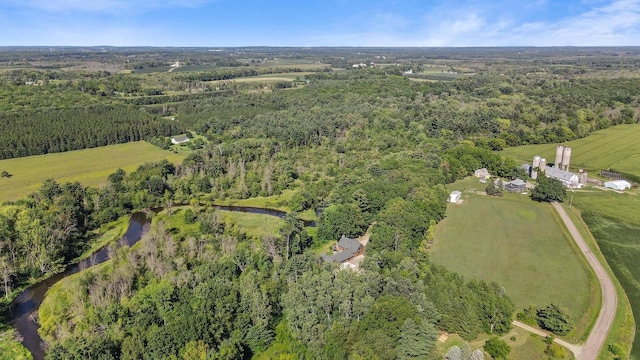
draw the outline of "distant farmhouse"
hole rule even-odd
[[[174,144],[181,144],[189,142],[189,138],[186,136],[182,135],[180,136],[172,137],[171,139],[171,143]]]
[[[342,236],[335,247],[336,252],[332,255],[322,255],[323,259],[327,262],[336,263],[343,263],[350,260],[359,255],[363,254],[365,247],[359,242],[355,239],[352,239],[345,236]]]
[[[604,183],[604,187],[616,190],[621,190],[630,189],[632,184],[625,180],[615,180],[613,181],[608,181]]]

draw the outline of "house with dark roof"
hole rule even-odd
[[[323,255],[322,257],[325,261],[329,262],[338,263],[342,263],[347,261],[359,255],[363,254],[364,250],[364,246],[359,242],[355,239],[352,239],[345,236],[342,236],[335,247],[335,251],[333,255]]]

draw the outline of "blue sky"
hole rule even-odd
[[[261,0],[0,0],[0,46],[26,45],[201,46],[509,46],[588,46],[640,45],[640,0],[570,0],[562,1],[540,0],[462,0],[456,1],[432,0]]]

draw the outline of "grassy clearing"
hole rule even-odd
[[[17,200],[38,189],[45,179],[52,178],[59,182],[71,182],[78,181],[86,186],[96,186],[104,183],[109,174],[120,168],[128,172],[135,170],[142,163],[166,159],[177,164],[184,159],[185,154],[172,154],[148,143],[141,141],[89,149],[21,158],[0,160],[0,170],[7,170],[12,176],[8,178],[0,178],[0,202]]]
[[[586,138],[576,140],[566,143],[572,148],[571,169],[581,168],[586,169],[593,175],[597,174],[601,169],[612,168],[633,174],[640,175],[640,139],[640,123],[631,125],[621,125],[595,132]],[[523,162],[531,163],[534,155],[539,155],[552,163],[555,159],[556,144],[545,144],[541,145],[527,145],[503,149],[502,154]]]
[[[591,322],[589,309],[597,306],[599,295],[595,281],[586,264],[554,215],[553,209],[547,204],[534,203],[522,195],[507,194],[502,199],[472,194],[471,190],[478,181],[474,179],[453,184],[451,188],[467,189],[463,196],[463,205],[451,205],[447,212],[447,217],[438,225],[434,244],[431,251],[434,262],[467,276],[497,282],[505,288],[519,310],[530,305],[544,306],[551,302],[556,302],[567,309],[568,313],[579,325],[570,337],[581,338]]]
[[[265,197],[260,196],[251,198],[238,200],[236,199],[223,199],[214,201],[216,205],[230,205],[239,206],[254,207],[274,209],[286,212],[291,212],[291,208],[287,205],[296,191],[291,189],[283,190],[282,194]],[[313,210],[313,208],[300,213],[300,217],[305,220],[317,220],[317,216]]]
[[[79,256],[77,260],[82,260],[88,258],[90,255],[120,238],[127,232],[130,218],[128,215],[113,222],[104,225],[93,232],[100,237],[94,241],[89,249],[88,249]]]
[[[220,211],[221,218],[227,227],[237,227],[238,231],[256,239],[260,239],[267,235],[273,235],[278,236],[280,228],[285,224],[284,220],[273,216],[261,214],[256,214],[225,211]]]
[[[544,353],[546,346],[542,337],[532,334],[521,328],[514,327],[510,332],[500,338],[507,343],[512,349],[509,355],[509,359],[528,360],[548,360],[549,356]],[[435,359],[442,359],[446,353],[451,347],[456,346],[462,347],[465,341],[455,334],[450,334],[445,342],[437,342],[436,346],[438,351],[436,355],[431,358]],[[484,334],[479,337],[469,342],[468,343],[471,350],[480,349],[490,337]],[[573,354],[567,350],[567,360],[574,359]],[[485,359],[491,359],[489,355],[485,354]]]
[[[257,76],[247,77],[243,77],[226,80],[215,80],[208,83],[214,84],[224,82],[232,82],[234,81],[239,83],[256,82],[261,82],[266,83],[271,82],[290,81],[294,81],[297,79],[303,79],[307,75],[314,74],[314,72],[294,72],[290,73],[280,73],[268,74]]]
[[[640,218],[637,213],[640,208],[640,197],[633,194],[620,194],[612,192],[575,192],[573,204],[579,209],[586,224],[589,228],[601,251],[626,294],[631,308],[635,314],[635,328],[640,327],[640,268],[637,263],[640,256]],[[613,333],[609,337],[610,341],[625,344],[630,343],[630,338],[634,336],[633,327],[628,324],[631,315],[624,312],[625,306],[622,306],[623,311],[617,315]],[[636,330],[632,349],[631,358],[640,358],[640,334]]]

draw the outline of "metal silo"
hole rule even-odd
[[[564,148],[562,145],[558,145],[556,149],[555,164],[554,164],[556,168],[561,168],[563,159],[563,154]]]
[[[568,171],[569,169],[570,160],[571,154],[571,148],[569,147],[565,147],[563,152],[562,163],[563,169]]]
[[[533,157],[533,164],[531,168],[531,178],[535,180],[538,176],[538,168],[540,167],[540,163],[541,157],[537,155]]]
[[[540,159],[540,164],[539,168],[540,166],[541,171],[545,171],[546,166],[547,162],[545,158],[541,158],[543,159]]]

